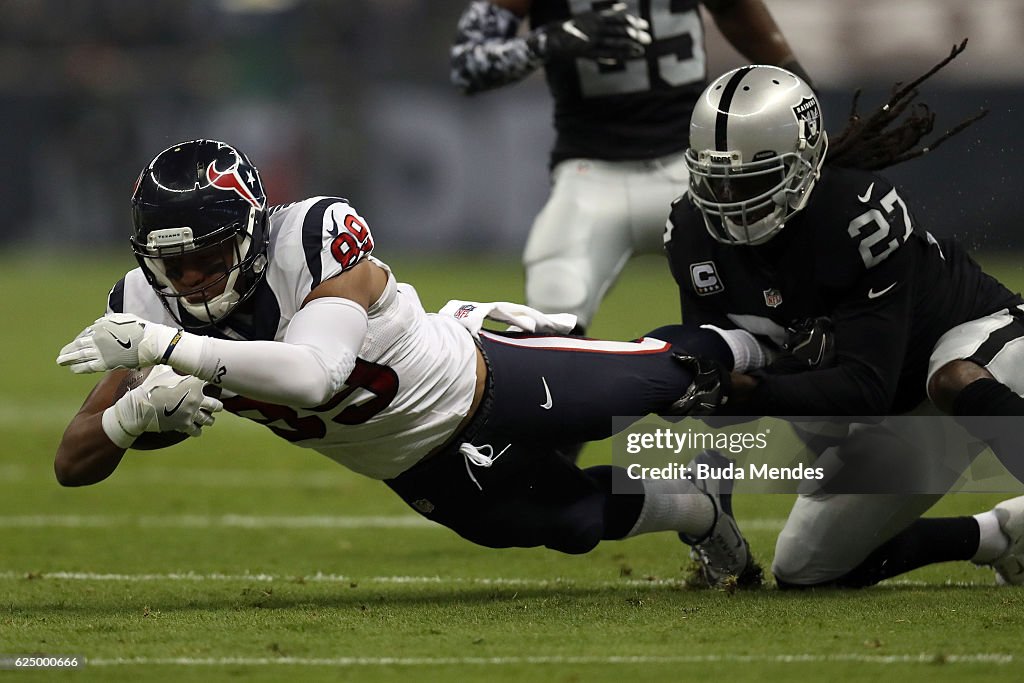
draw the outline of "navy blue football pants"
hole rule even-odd
[[[446,450],[429,458],[386,483],[417,511],[477,544],[489,547],[546,547],[568,553],[588,553],[600,540],[623,538],[635,524],[643,504],[642,483],[627,479],[624,469],[606,465],[581,469],[558,453],[561,448],[582,441],[605,439],[613,434],[613,416],[638,416],[661,412],[682,395],[691,383],[692,376],[671,354],[682,349],[731,364],[731,354],[716,333],[693,327],[668,325],[635,342],[610,342],[580,338],[481,333],[480,342],[489,366],[489,393],[474,419]],[[479,466],[460,453],[459,446],[468,442],[494,459],[491,467]]]

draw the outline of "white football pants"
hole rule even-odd
[[[533,223],[523,257],[526,274],[526,303],[546,313],[573,312],[584,327],[589,325],[601,301],[633,253],[663,253],[663,236],[672,201],[684,194],[687,188],[688,176],[683,152],[654,160],[613,162],[579,159],[564,160],[553,169],[551,195]]]

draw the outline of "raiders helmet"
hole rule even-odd
[[[818,178],[828,145],[818,101],[812,89],[798,77],[786,70],[772,66],[753,65],[730,71],[712,82],[701,95],[692,114],[686,162],[690,173],[689,199],[700,212],[711,235],[720,242],[753,245],[765,242],[781,230],[788,219],[804,207]]]
[[[243,153],[226,143],[210,140],[196,140],[177,144],[159,153],[142,172],[137,181],[131,201],[133,222],[132,247],[143,272],[171,315],[181,326],[194,328],[213,325],[227,316],[256,289],[267,265],[267,199],[258,171]],[[188,291],[177,291],[173,283],[175,264],[194,252],[197,258],[208,253],[205,263],[222,274],[220,278]],[[222,282],[224,291],[215,295],[204,295],[203,290],[220,287]],[[182,312],[188,313],[190,319],[182,320]]]

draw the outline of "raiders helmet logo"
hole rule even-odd
[[[820,109],[817,100],[812,97],[804,97],[796,107],[793,107],[794,114],[798,122],[800,122],[803,135],[809,145],[813,146],[817,144],[819,138],[822,130]]]

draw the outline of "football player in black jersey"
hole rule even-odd
[[[472,0],[460,19],[451,54],[453,84],[468,94],[517,82],[542,66],[554,101],[554,124],[557,135],[550,161],[553,185],[550,197],[533,224],[524,255],[527,304],[546,312],[576,313],[581,330],[590,323],[602,299],[633,252],[659,253],[669,203],[686,189],[686,169],[681,155],[687,144],[687,120],[707,77],[700,4],[704,5],[727,40],[752,62],[783,65],[808,80],[762,0],[626,0],[616,3],[587,0]],[[530,31],[520,35],[520,22],[528,18]]]
[[[915,218],[902,192],[874,171],[925,153],[979,117],[965,122],[929,146],[917,148],[935,120],[924,104],[911,108],[918,84],[960,53],[962,44],[931,72],[900,91],[871,118],[854,114],[846,131],[830,146],[814,91],[795,74],[770,66],[747,66],[728,73],[710,84],[693,112],[686,160],[690,173],[690,195],[673,203],[665,241],[686,322],[755,334],[771,350],[780,351],[797,322],[810,320],[803,338],[813,352],[749,373],[707,374],[718,414],[796,416],[884,416],[950,413],[976,437],[987,440],[1015,476],[1021,479],[1019,421],[980,420],[971,416],[1023,416],[1024,300],[982,270],[954,239],[935,239]],[[893,471],[914,471],[912,495],[889,489],[884,496],[821,490],[801,494],[777,545],[774,572],[781,585],[867,585],[931,562],[965,559],[994,566],[1001,581],[1024,584],[1024,497],[1005,502],[977,517],[918,520],[958,478],[970,457],[947,446],[942,430],[920,428],[923,423],[891,418],[870,426],[856,425],[839,447],[839,461],[850,467],[878,467],[877,474],[859,473],[860,481],[892,482]]]

